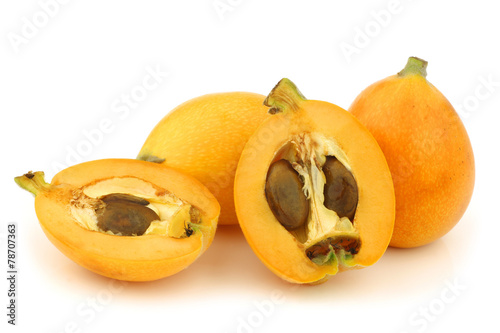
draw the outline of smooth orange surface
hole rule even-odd
[[[137,158],[147,160],[152,155],[166,160],[161,164],[181,170],[199,180],[214,194],[221,206],[221,213],[219,219],[219,224],[238,224],[235,211],[233,197],[233,188],[235,171],[242,150],[249,137],[264,120],[269,117],[267,109],[263,104],[265,96],[246,92],[232,92],[205,95],[190,100],[178,106],[163,118],[152,131],[145,142]]]
[[[58,249],[75,262],[88,269],[102,275],[117,279],[131,281],[145,281],[154,280],[174,274],[190,265],[197,257],[205,251],[212,241],[215,233],[219,211],[219,206],[216,200],[206,188],[196,180],[177,171],[149,162],[121,159],[108,159],[83,163],[63,170],[54,177],[49,190],[40,192],[35,199],[35,208],[41,225],[48,238]],[[88,230],[80,226],[73,218],[69,210],[69,202],[72,197],[72,190],[102,179],[107,179],[114,177],[136,177],[151,183],[161,189],[168,190],[183,200],[199,208],[202,214],[200,231],[187,238],[177,239],[159,235],[127,236],[116,236]]]
[[[389,170],[383,154],[372,135],[348,112],[335,105],[319,101],[301,101],[296,112],[280,113],[272,116],[250,138],[241,156],[235,179],[235,203],[240,225],[248,242],[256,254],[267,267],[283,279],[296,283],[316,283],[325,281],[329,276],[337,273],[337,269],[331,266],[317,266],[305,254],[305,249],[275,218],[266,200],[264,191],[267,172],[276,152],[295,134],[303,133],[318,132],[335,141],[347,156],[359,189],[359,199],[357,211],[353,223],[359,231],[362,243],[361,249],[354,259],[356,264],[353,268],[360,268],[374,264],[386,250],[392,233],[395,212],[393,187]],[[340,266],[340,271],[348,268]]]
[[[402,77],[395,75],[373,84],[364,90],[355,100],[349,110],[368,128],[377,140],[385,155],[391,171],[394,183],[396,196],[396,219],[394,231],[390,245],[397,247],[415,247],[429,243],[441,237],[451,230],[464,214],[473,192],[475,173],[473,151],[465,127],[450,103],[423,75],[413,74]]]

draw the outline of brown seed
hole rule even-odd
[[[321,256],[325,256],[329,254],[332,250],[336,253],[341,250],[343,250],[353,255],[358,253],[360,248],[360,243],[359,239],[352,238],[346,237],[330,237],[310,247],[306,250],[306,254],[311,260]]]
[[[122,193],[110,193],[112,194],[105,195],[99,198],[106,203],[107,203],[115,201],[126,202],[135,203],[146,206],[150,203],[145,199],[128,194]]]
[[[272,163],[268,171],[266,180],[265,191],[266,198],[270,208],[278,221],[288,230],[292,230],[304,225],[306,223],[309,213],[309,202],[302,189],[303,184],[298,174],[287,160],[282,159]]]
[[[324,187],[324,203],[325,207],[336,212],[339,217],[346,217],[353,221],[357,206],[358,200],[358,191],[357,184],[352,174],[347,170],[343,164],[334,157],[328,156],[323,167],[323,172],[326,178],[326,183]]]
[[[104,231],[110,231],[116,234],[120,234],[125,236],[138,235],[142,235],[149,227],[152,221],[156,220],[160,220],[159,216],[149,208],[145,206],[149,204],[147,200],[127,194],[113,193],[100,198],[103,203],[102,207],[96,208],[96,213],[98,222],[97,225]]]

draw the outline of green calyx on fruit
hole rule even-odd
[[[299,102],[306,100],[306,99],[298,89],[294,83],[286,78],[284,78],[278,82],[278,83],[272,90],[265,100],[263,105],[270,107],[269,112],[270,114],[274,114],[282,112],[285,110],[289,109],[293,111],[297,111]]]
[[[398,73],[398,76],[403,77],[409,75],[419,75],[425,78],[427,75],[426,69],[428,64],[428,62],[424,60],[417,57],[409,57],[409,58],[405,67],[405,68]]]
[[[46,190],[51,186],[44,180],[44,173],[40,171],[34,172],[31,171],[23,175],[14,178],[15,182],[22,188],[28,191],[36,196],[40,191]]]

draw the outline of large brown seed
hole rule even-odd
[[[346,217],[353,221],[358,202],[358,189],[357,184],[353,176],[340,161],[334,157],[328,156],[323,167],[323,172],[326,178],[326,183],[324,187],[324,203],[325,207],[336,212],[339,217]]]
[[[268,171],[266,180],[265,191],[266,198],[270,208],[278,221],[288,230],[292,230],[302,226],[306,223],[309,213],[309,202],[302,189],[303,184],[298,174],[287,160],[282,159],[272,163]]]
[[[125,236],[138,235],[142,235],[149,227],[152,221],[161,219],[153,210],[145,206],[150,203],[147,200],[127,194],[121,194],[115,193],[101,197],[103,205],[96,210],[98,225],[103,231],[110,231],[116,234],[120,234]]]

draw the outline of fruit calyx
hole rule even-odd
[[[297,111],[301,102],[306,100],[306,99],[293,82],[286,78],[282,78],[272,90],[264,101],[264,105],[270,107],[269,114],[274,114],[287,111],[285,110]]]
[[[139,154],[137,157],[138,160],[142,160],[145,161],[159,164],[163,163],[166,159],[165,158],[161,158],[154,155],[149,154],[145,154],[139,153]]]
[[[409,57],[409,58],[406,65],[404,69],[399,72],[398,75],[400,77],[404,77],[410,75],[419,75],[425,78],[427,75],[426,69],[428,64],[428,62],[420,58],[416,57]]]
[[[44,178],[44,172],[40,171],[34,172],[30,171],[24,175],[13,178],[20,187],[36,196],[41,191],[45,191],[50,188],[50,184],[47,183]]]

